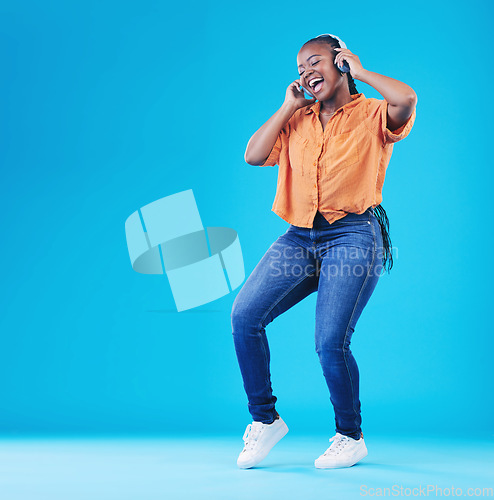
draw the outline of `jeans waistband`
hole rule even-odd
[[[369,214],[374,213],[374,209],[372,207],[368,207],[362,214],[352,213],[347,213],[347,215],[341,218],[336,221],[349,222],[365,220],[369,220]],[[317,211],[313,223],[313,227],[329,226],[329,223],[319,211]]]

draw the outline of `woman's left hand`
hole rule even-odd
[[[335,49],[338,53],[335,58],[334,63],[340,66],[343,66],[343,61],[347,62],[349,66],[351,76],[356,79],[359,79],[359,75],[365,71],[360,61],[358,56],[347,49],[336,47]]]

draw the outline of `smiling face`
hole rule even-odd
[[[348,88],[347,79],[342,77],[340,72],[334,63],[334,59],[337,54],[333,47],[326,43],[311,42],[301,48],[297,56],[298,71],[300,76],[300,81],[303,87],[307,89],[319,100],[330,99],[345,84]],[[315,85],[311,84],[312,81],[316,82],[322,79],[323,81]]]

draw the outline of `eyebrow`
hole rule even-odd
[[[313,54],[315,55],[312,55],[307,58],[307,62],[313,57],[320,56],[322,55],[317,54]],[[299,67],[297,68],[299,68],[303,65],[301,64],[297,66]]]

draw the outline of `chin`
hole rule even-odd
[[[330,89],[332,90],[322,93],[318,98],[318,100],[322,101],[330,99],[333,97],[334,97],[334,89]]]

